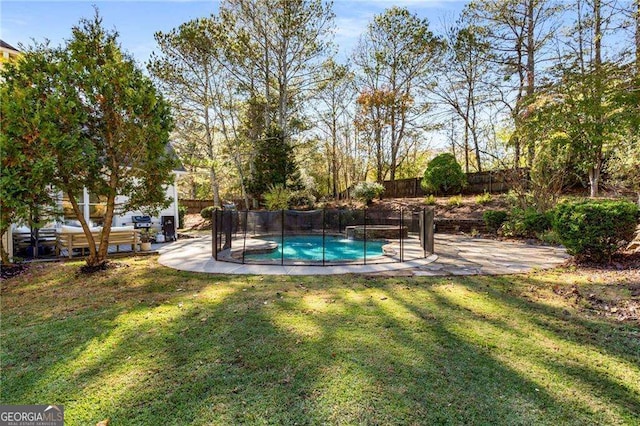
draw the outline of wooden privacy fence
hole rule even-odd
[[[462,192],[464,194],[501,193],[507,192],[519,183],[526,187],[528,186],[529,178],[529,169],[525,168],[518,169],[507,169],[470,173],[466,174],[467,180],[467,185]],[[414,198],[426,196],[426,194],[421,185],[422,177],[416,178],[401,179],[394,181],[384,181],[383,185],[385,189],[382,198]],[[203,208],[214,205],[213,200],[205,200],[179,199],[179,205],[187,207],[187,214],[199,214]],[[349,198],[351,187],[339,194],[339,199]],[[244,205],[241,200],[235,201],[236,206]]]
[[[187,214],[199,214],[203,208],[215,205],[214,204],[214,200],[205,200],[183,199],[179,199],[179,205],[187,208]]]
[[[465,194],[500,193],[507,192],[520,182],[527,186],[529,178],[529,169],[509,169],[470,173],[466,174],[467,180],[467,185],[462,192]],[[413,198],[426,196],[426,194],[421,185],[422,178],[416,178],[402,179],[394,181],[384,181],[383,185],[385,189],[382,198]]]

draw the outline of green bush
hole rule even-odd
[[[215,207],[213,206],[209,206],[204,208],[203,208],[200,213],[202,218],[206,220],[211,220],[212,218],[212,213],[215,209]]]
[[[436,205],[436,203],[437,201],[435,196],[433,195],[428,195],[424,200],[424,204],[430,206]]]
[[[316,198],[310,190],[306,189],[296,191],[292,192],[290,197],[289,204],[292,206],[308,208],[313,208],[316,202]]]
[[[490,203],[493,199],[492,195],[489,193],[485,192],[485,193],[476,196],[475,199],[476,203],[480,205],[484,205]]]
[[[498,230],[507,219],[509,214],[505,211],[495,210],[488,210],[483,213],[483,219],[488,229],[493,232],[497,232]]]
[[[429,162],[423,176],[422,185],[425,190],[430,193],[448,193],[461,191],[466,185],[466,176],[463,172],[461,167],[458,163],[453,155],[449,153],[445,153],[437,156]]]
[[[549,230],[536,234],[536,238],[540,241],[546,244],[553,245],[561,245],[561,242],[557,234],[554,230]]]
[[[531,238],[535,238],[538,234],[546,232],[552,228],[552,213],[538,213],[534,208],[525,209],[513,208],[506,221],[502,226],[501,231],[504,236]]]
[[[633,237],[638,219],[638,205],[627,201],[588,201],[569,202],[561,203],[555,209],[554,228],[560,240],[570,254],[574,255],[580,260],[589,260],[598,262],[609,261],[612,255],[617,249],[620,241],[630,241]]]
[[[184,228],[185,224],[185,217],[187,213],[187,207],[179,204],[178,209],[178,213],[179,221],[178,228],[180,229]]]
[[[378,183],[364,182],[359,182],[354,186],[352,193],[353,197],[357,199],[365,202],[368,204],[375,198],[379,197],[385,190],[384,186]]]
[[[289,208],[291,202],[292,192],[288,189],[287,189],[282,185],[270,185],[267,192],[263,194],[265,202],[265,207],[269,210],[284,210]]]
[[[463,204],[463,200],[461,195],[451,196],[447,201],[447,206],[454,208],[459,207]]]

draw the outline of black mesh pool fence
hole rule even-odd
[[[395,211],[370,211],[366,209],[329,209],[306,211],[286,210],[266,211],[215,210],[212,215],[212,256],[217,260],[242,263],[273,265],[327,265],[402,262],[425,257],[433,251],[433,208],[416,211],[401,210]]]

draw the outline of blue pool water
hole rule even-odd
[[[299,236],[286,236],[284,246],[284,260],[298,260],[323,261],[323,237],[314,235],[301,235]],[[351,240],[338,236],[325,236],[324,245],[324,257],[325,261],[346,261],[364,259],[364,241]],[[268,253],[254,254],[248,253],[244,256],[246,260],[280,260],[282,257],[282,244],[280,244],[280,237],[263,238],[263,240],[278,243],[278,248],[272,252]],[[382,246],[387,242],[379,241],[367,241],[366,246],[366,258],[383,255]]]

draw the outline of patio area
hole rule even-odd
[[[259,265],[241,264],[214,260],[211,255],[212,240],[210,236],[176,241],[159,248],[159,264],[178,270],[219,274],[299,275],[315,275],[393,273],[412,274],[416,276],[482,275],[493,275],[523,273],[536,269],[547,269],[556,267],[562,264],[570,257],[563,248],[467,237],[462,235],[435,234],[435,253],[425,258],[416,258],[410,261],[364,265],[309,266],[285,265]]]

